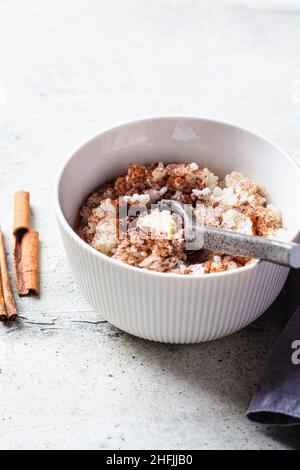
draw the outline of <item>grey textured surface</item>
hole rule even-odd
[[[115,1],[85,0],[41,1],[1,0],[0,7],[0,154],[1,171],[0,219],[7,243],[11,245],[13,191],[22,188],[31,190],[34,215],[33,224],[40,231],[42,244],[41,271],[41,299],[26,298],[18,301],[20,321],[9,326],[0,325],[0,448],[238,448],[261,449],[299,448],[300,429],[281,430],[254,425],[243,416],[269,350],[285,321],[279,302],[255,324],[235,335],[211,343],[176,347],[150,343],[124,334],[101,320],[100,314],[92,312],[77,290],[65,259],[52,208],[52,183],[58,166],[65,157],[83,141],[109,126],[141,117],[168,114],[200,115],[227,120],[250,127],[273,139],[299,159],[300,79],[300,7],[298,1],[192,0]]]

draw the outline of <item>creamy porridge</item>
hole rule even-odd
[[[243,257],[210,252],[202,250],[192,257],[188,257],[185,247],[184,231],[178,228],[177,216],[167,211],[160,212],[152,206],[162,199],[175,200],[190,206],[197,220],[203,224],[270,238],[280,238],[283,232],[280,210],[265,199],[255,183],[235,170],[221,179],[206,168],[201,168],[195,163],[176,163],[164,164],[160,162],[152,166],[133,164],[129,165],[127,174],[118,177],[111,182],[96,189],[85,201],[80,212],[80,219],[77,232],[82,239],[95,249],[113,258],[133,266],[149,270],[187,274],[219,272],[238,268],[254,261]],[[121,210],[126,205],[126,217],[121,218]],[[127,228],[124,232],[124,222]]]

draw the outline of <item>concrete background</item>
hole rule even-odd
[[[252,395],[269,351],[286,320],[280,299],[259,321],[233,336],[209,343],[190,346],[175,346],[150,343],[120,332],[101,319],[80,296],[66,262],[53,211],[51,191],[54,177],[60,162],[85,140],[104,129],[128,120],[164,114],[206,116],[245,125],[275,140],[300,161],[300,1],[244,0],[117,0],[109,2],[102,0],[0,0],[0,221],[11,254],[12,202],[15,189],[30,189],[34,214],[33,225],[41,234],[41,297],[18,299],[20,319],[16,324],[0,325],[0,448],[16,449],[29,448],[119,448],[282,449],[300,447],[300,429],[283,430],[252,424],[243,415]]]

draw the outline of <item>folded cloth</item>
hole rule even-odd
[[[300,425],[300,271],[292,270],[289,276],[282,295],[285,302],[288,315],[293,311],[294,312],[276,343],[272,351],[254,396],[245,415],[251,420],[266,424],[286,425]]]

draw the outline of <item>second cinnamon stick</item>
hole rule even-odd
[[[14,228],[13,232],[15,236],[21,235],[23,231],[24,232],[30,230],[30,194],[26,191],[21,190],[16,192],[14,202]]]
[[[18,257],[19,261],[17,268],[18,273],[17,278],[17,288],[20,295],[27,295],[31,293],[38,295],[39,293],[38,258],[39,260],[39,236],[38,232],[34,231],[27,231],[23,236],[19,248],[20,252]]]
[[[38,232],[30,230],[30,196],[28,192],[24,191],[18,191],[15,196],[14,215],[14,248],[15,276],[16,284],[19,295],[39,294],[39,277],[38,272],[39,250],[39,236]]]

